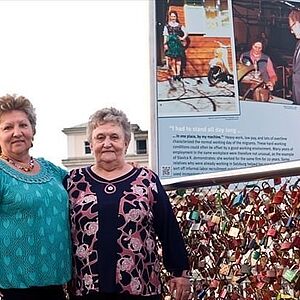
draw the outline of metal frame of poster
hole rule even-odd
[[[260,1],[260,5],[239,0],[156,0],[151,4],[151,27],[153,31],[151,43],[152,63],[151,102],[151,166],[164,179],[236,169],[295,160],[300,158],[300,145],[297,141],[297,130],[300,118],[300,107],[292,96],[293,86],[293,62],[296,43],[295,33],[289,27],[289,12],[300,7],[299,1],[282,1],[274,2]]]

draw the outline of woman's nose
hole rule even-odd
[[[110,147],[111,145],[111,141],[109,137],[106,137],[104,141],[104,147]]]
[[[20,128],[16,126],[14,129],[13,134],[14,136],[18,136],[22,135],[22,132]]]

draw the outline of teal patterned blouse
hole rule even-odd
[[[25,288],[33,286],[59,285],[68,282],[71,277],[71,244],[68,213],[68,196],[62,184],[66,171],[39,157],[40,171],[34,175],[23,173],[11,167],[6,163],[0,160],[0,288]]]

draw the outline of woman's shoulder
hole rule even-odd
[[[40,157],[35,160],[40,164],[41,168],[46,168],[51,170],[52,171],[61,173],[65,175],[66,173],[67,175],[67,171],[61,167],[42,157]]]
[[[13,168],[1,161],[0,162],[0,170],[4,172],[2,172],[0,177],[4,179],[5,178],[13,178],[18,181],[22,181],[28,183],[42,183],[50,181],[54,177],[61,179],[66,175],[66,171],[60,167],[45,159],[41,157],[35,159],[39,166],[39,170],[37,173],[31,174],[21,172]]]
[[[138,168],[139,170],[139,176],[146,177],[147,177],[152,180],[156,180],[158,179],[158,175],[151,169],[147,167],[142,167]]]
[[[37,175],[47,181],[48,180],[52,178],[58,178],[59,180],[63,180],[67,173],[67,170],[55,164],[50,161],[43,158],[44,157],[40,157],[35,160],[39,163],[40,167],[40,171]]]
[[[75,168],[68,171],[66,175],[67,178],[71,178],[71,179],[76,177],[79,176],[84,176],[84,173],[85,175],[87,171],[90,167],[91,166],[86,166],[88,167]]]

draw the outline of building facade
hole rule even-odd
[[[86,123],[69,128],[65,128],[61,131],[67,136],[67,149],[68,157],[62,160],[62,164],[69,170],[71,169],[78,168],[90,165],[94,163],[94,158],[91,152],[89,144],[87,140],[86,131]],[[137,124],[131,124],[131,140],[127,152],[126,157],[126,161],[130,162],[134,162],[142,166],[149,166],[148,151],[148,131],[141,130]]]

